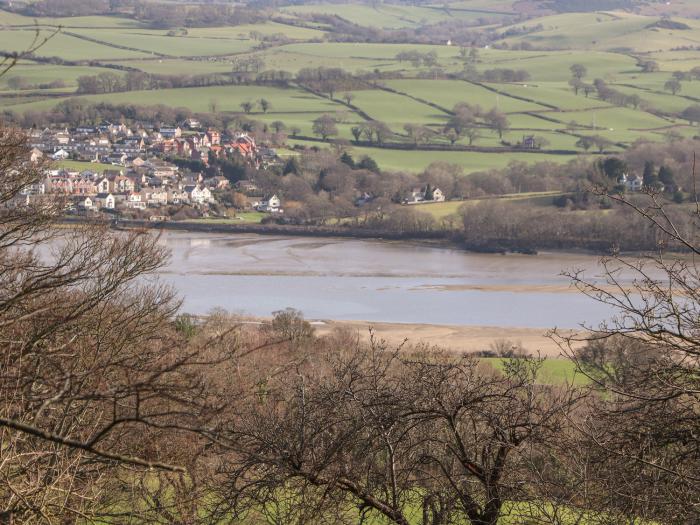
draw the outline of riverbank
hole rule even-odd
[[[436,230],[417,232],[400,232],[389,230],[331,226],[245,223],[238,224],[207,222],[129,220],[98,220],[79,217],[64,217],[60,222],[65,225],[98,223],[108,225],[115,229],[129,230],[138,229],[166,230],[186,232],[271,235],[293,237],[306,237],[398,241],[431,246],[458,249],[474,253],[493,254],[517,253],[527,255],[537,255],[538,249],[523,245],[516,241],[505,241],[501,240],[472,242],[454,231]],[[601,255],[610,253],[609,245],[603,243],[593,243],[588,248],[574,245],[558,245],[542,247],[544,250],[565,253]]]
[[[438,347],[455,353],[471,353],[488,350],[496,340],[506,340],[516,344],[521,344],[524,349],[533,354],[539,354],[543,357],[556,358],[561,356],[561,350],[553,340],[547,336],[548,329],[477,326],[472,326],[390,323],[363,321],[340,321],[326,320],[313,324],[320,336],[340,328],[353,330],[366,342],[372,333],[376,340],[384,340],[392,346],[401,345],[404,341],[409,345],[423,344]]]
[[[391,348],[403,345],[408,348],[423,345],[458,354],[468,354],[490,350],[495,341],[506,341],[522,346],[529,354],[550,358],[563,357],[561,349],[553,339],[547,336],[549,330],[545,328],[442,325],[415,323],[396,323],[365,321],[309,320],[319,336],[329,335],[337,330],[350,330],[366,343],[374,336],[375,341],[385,341]],[[244,317],[241,322],[245,324],[261,324],[271,318]]]

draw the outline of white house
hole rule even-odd
[[[158,206],[167,205],[168,201],[168,192],[165,190],[142,190],[142,201],[145,196],[146,201],[149,206]]]
[[[176,189],[171,189],[173,190],[168,191],[168,202],[174,204],[181,204],[186,203],[190,200],[188,194],[184,191]]]
[[[54,153],[53,152],[52,159],[55,160],[64,160],[68,159],[70,155],[67,151],[63,149],[59,149],[59,150]]]
[[[92,209],[93,209],[94,205],[93,201],[91,197],[86,197],[86,198],[80,201],[79,202],[79,207],[80,207],[87,210]]]
[[[432,193],[432,201],[437,202],[444,202],[445,200],[445,196],[442,191],[438,188],[434,188],[433,192]]]
[[[140,193],[133,192],[128,194],[126,201],[126,206],[130,208],[137,209],[146,209],[146,203],[143,199]]]
[[[257,211],[267,212],[272,213],[280,213],[284,211],[281,208],[281,202],[279,198],[276,194],[274,194],[268,198],[261,199],[259,203],[255,207]]]
[[[404,199],[404,203],[409,204],[413,204],[425,201],[425,190],[421,188],[415,188],[411,190],[411,191],[408,197]]]
[[[187,186],[183,189],[188,195],[189,201],[194,204],[201,204],[213,202],[212,192],[208,188],[198,185],[190,185],[192,186]]]
[[[104,177],[98,181],[96,187],[98,193],[108,193],[110,190],[110,182],[108,178]]]
[[[404,199],[404,204],[415,204],[423,202],[441,202],[445,201],[445,195],[438,187],[431,189],[430,185],[425,187],[417,188],[412,189],[408,197]]]
[[[101,208],[110,209],[115,209],[115,197],[110,193],[98,193],[94,198],[93,202],[95,207],[99,209]]]
[[[626,190],[633,192],[641,191],[643,187],[643,179],[636,175],[631,175],[623,174],[618,180],[618,184],[624,185]]]

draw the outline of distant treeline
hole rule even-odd
[[[249,83],[285,86],[295,80],[320,92],[335,93],[339,88],[348,89],[367,88],[361,77],[356,77],[342,69],[321,67],[315,68],[303,68],[294,75],[284,70],[264,70],[264,61],[257,57],[234,60],[231,73],[218,73],[194,75],[173,75],[151,74],[140,71],[127,71],[125,75],[108,72],[77,77],[77,94],[99,94],[130,91],[245,84]]]
[[[230,75],[222,74],[183,75],[168,75],[150,74],[142,72],[130,71],[123,75],[110,72],[105,72],[94,75],[81,76],[77,78],[78,87],[77,94],[98,94],[128,91],[190,87],[198,87],[233,84],[236,79]]]

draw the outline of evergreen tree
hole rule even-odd
[[[670,192],[675,191],[675,183],[674,174],[672,170],[666,166],[660,166],[658,173],[658,178],[660,182],[664,184],[666,191]]]
[[[347,152],[343,152],[343,153],[340,158],[340,161],[348,166],[353,169],[355,169],[356,165],[354,160],[352,156]]]
[[[649,161],[645,161],[643,173],[643,182],[644,186],[649,187],[653,187],[658,181],[658,179],[655,172],[655,168],[653,162]]]
[[[626,163],[622,160],[618,158],[614,157],[609,157],[602,162],[601,166],[603,171],[608,178],[614,181],[618,180],[628,171]]]
[[[372,158],[368,156],[364,156],[356,166],[361,169],[365,169],[379,174],[379,168],[376,162]]]
[[[296,157],[290,157],[287,161],[283,169],[283,175],[292,174],[299,175],[301,171]]]

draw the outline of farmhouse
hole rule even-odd
[[[415,204],[428,201],[431,202],[441,202],[445,201],[444,193],[438,188],[433,188],[429,185],[424,187],[412,189],[407,198],[404,199],[404,204]]]
[[[634,192],[641,191],[643,187],[643,179],[637,175],[633,175],[623,174],[618,180],[618,184],[623,185],[627,191]]]
[[[279,198],[276,194],[274,194],[266,198],[261,199],[254,208],[258,211],[270,213],[282,213],[283,211],[280,206],[281,206],[281,202]]]

